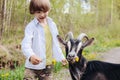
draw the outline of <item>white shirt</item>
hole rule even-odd
[[[46,54],[45,39],[45,35],[43,27],[39,24],[39,21],[35,18],[26,26],[25,30],[25,34],[24,38],[22,42],[22,49],[23,53],[26,57],[25,67],[28,68],[40,70],[38,69],[44,69],[46,65]],[[52,20],[52,19],[48,17],[47,20],[48,24],[50,28],[50,31],[52,35],[53,40],[52,38],[52,44],[53,58],[57,60],[57,61],[61,61],[61,60],[65,59],[65,58],[60,47],[59,43],[57,38],[58,32],[56,25]],[[34,65],[29,61],[29,57],[30,59],[31,55],[35,55],[34,54],[38,56],[42,61],[42,63],[41,61],[38,65]]]

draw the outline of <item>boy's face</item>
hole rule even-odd
[[[42,22],[41,21],[45,20],[48,15],[49,11],[45,12],[41,11],[37,11],[34,13],[35,17],[39,20],[38,21]]]

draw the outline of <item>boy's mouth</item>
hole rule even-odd
[[[44,16],[38,18],[41,19],[45,19],[46,17],[47,16],[42,17]]]
[[[38,18],[41,19],[45,19],[45,17],[40,17],[42,18]]]

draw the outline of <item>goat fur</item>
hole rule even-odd
[[[81,47],[77,54],[78,58],[79,56],[79,61],[77,62],[72,63],[68,61],[69,65],[69,71],[71,75],[72,79],[73,80],[120,80],[120,64],[116,64],[100,61],[98,60],[88,61],[83,57],[82,52],[84,48],[90,44],[91,44],[91,43],[93,40],[93,38],[89,39],[87,37],[87,40]],[[67,60],[67,56],[70,52],[68,51],[70,51],[68,47],[67,42],[66,42],[59,36],[57,36],[59,41],[65,46],[66,54],[66,58]],[[76,42],[73,40],[75,39],[70,39],[71,43],[71,49],[72,49],[74,45],[74,43],[76,47],[77,44],[75,44]],[[79,41],[77,41],[78,44]]]

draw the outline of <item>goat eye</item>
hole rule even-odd
[[[71,46],[71,42],[69,41],[67,42],[68,50],[70,51]]]
[[[76,52],[77,54],[80,49],[82,45],[82,42],[80,42],[77,47],[77,48]]]

